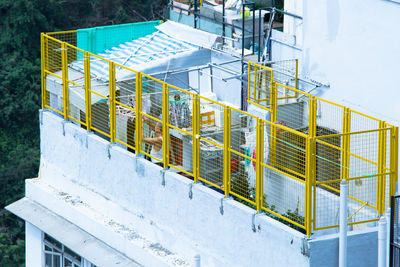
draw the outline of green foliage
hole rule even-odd
[[[40,107],[41,86],[40,71],[40,32],[47,32],[82,28],[139,21],[161,19],[163,0],[134,0],[130,1],[122,0],[93,0],[89,1],[73,0],[42,0],[38,1],[22,0],[0,0],[0,100],[0,229],[0,266],[23,266],[24,260],[24,231],[23,222],[1,209],[5,206],[22,197],[24,193],[24,179],[37,176],[40,156],[38,111]]]

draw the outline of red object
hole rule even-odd
[[[254,148],[253,153],[253,158],[256,160],[256,148]],[[256,162],[257,161],[253,161],[253,165],[255,169],[256,167]]]
[[[239,171],[238,170],[239,160],[237,159],[232,159],[231,162],[231,173],[235,173]]]

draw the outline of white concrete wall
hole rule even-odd
[[[184,255],[190,263],[195,254],[200,253],[202,266],[265,266],[266,262],[270,266],[308,266],[309,258],[302,254],[304,243],[304,235],[264,215],[256,215],[255,211],[231,199],[224,199],[223,195],[172,172],[165,173],[165,186],[162,185],[161,168],[143,159],[138,159],[132,154],[118,147],[114,146],[109,149],[107,141],[87,132],[71,123],[64,123],[62,119],[48,112],[43,112],[41,131],[41,171],[43,181],[63,188],[63,179],[68,179],[100,194],[134,214],[140,214],[146,220],[151,221],[153,226],[140,230],[154,242],[180,255]],[[77,218],[72,211],[64,212],[71,222]],[[119,247],[128,254],[129,250],[122,248],[120,242],[112,245]],[[104,211],[113,215],[112,209]],[[125,218],[115,218],[121,221]],[[105,209],[101,205],[98,209]],[[88,222],[80,222],[84,225]]]
[[[44,266],[43,242],[43,234],[41,230],[28,222],[25,222],[25,249],[26,267],[33,267]]]
[[[400,125],[400,108],[398,94],[398,73],[400,58],[400,4],[379,0],[328,0],[318,1],[304,0],[303,13],[303,74],[319,81],[325,81],[330,84],[330,89],[322,96],[383,119],[396,124]]]

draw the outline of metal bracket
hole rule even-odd
[[[301,253],[306,256],[309,257],[310,257],[310,252],[308,240],[310,239],[306,238],[303,238],[301,249]]]
[[[188,192],[189,199],[192,199],[193,197],[193,193],[192,189],[193,187],[193,183],[191,184],[189,184],[189,194]]]
[[[39,121],[40,125],[43,125],[43,109],[40,109],[39,112]]]
[[[112,147],[113,143],[112,145],[111,143],[107,145],[107,153],[108,159],[111,159],[111,151],[110,151]]]
[[[254,213],[252,216],[252,231],[255,232],[256,232],[255,220],[255,216],[259,213]]]
[[[165,174],[167,170],[168,172],[168,169],[162,169],[160,172],[162,180],[161,181],[161,185],[165,187]]]
[[[221,198],[220,201],[220,212],[222,216],[224,214],[223,201],[225,198]]]
[[[62,122],[62,126],[63,136],[65,136],[65,125],[68,121],[67,120],[63,120]]]

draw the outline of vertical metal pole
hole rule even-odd
[[[194,261],[194,267],[200,267],[200,256],[198,253],[196,256],[195,254]]]
[[[242,65],[243,63],[244,52],[245,30],[245,6],[247,5],[243,4],[242,5]],[[243,70],[243,67],[242,68]]]
[[[192,128],[193,130],[193,145],[192,149],[193,155],[193,169],[194,183],[198,182],[199,176],[200,153],[200,144],[199,140],[200,136],[200,100],[198,95],[194,95],[193,102]]]
[[[276,146],[277,130],[275,124],[277,120],[277,86],[275,82],[271,82],[271,88],[270,92],[271,96],[271,143],[270,141],[271,149],[271,165],[275,167],[276,161]]]
[[[387,210],[386,208],[386,213],[385,213],[387,225],[387,229],[386,244],[386,254],[387,266],[389,266],[390,249],[390,245],[391,229],[391,210],[389,207]],[[390,202],[390,198],[389,197],[389,202]],[[389,204],[390,207],[390,203]]]
[[[342,130],[343,128],[343,134],[347,135],[343,135],[342,148],[342,164],[341,168],[342,178],[347,180],[349,176],[349,163],[350,143],[350,136],[346,134],[350,132],[351,114],[350,109],[345,107],[343,110],[343,125]]]
[[[247,101],[251,100],[250,96],[251,86],[251,67],[252,63],[250,60],[248,63],[248,73],[247,77],[248,75],[247,82],[248,82],[247,87]],[[256,68],[255,69],[256,71]]]
[[[224,112],[224,173],[223,177],[224,181],[224,187],[225,197],[229,196],[230,191],[230,187],[231,167],[231,156],[230,151],[231,137],[231,110],[229,107],[225,107]]]
[[[263,34],[261,32],[261,9],[259,9],[259,35],[258,42],[259,46],[258,51],[258,63],[260,63],[261,55],[261,46],[262,48],[261,41],[261,37]]]
[[[62,42],[61,46],[62,64],[62,72],[63,92],[63,98],[64,114],[64,119],[67,119],[69,115],[69,101],[68,96],[69,98],[68,85],[68,59],[67,46],[65,42]]]
[[[393,229],[394,231],[395,223],[395,217],[394,219],[395,214],[398,209],[396,205],[397,205],[396,199],[392,194],[390,201],[391,204],[390,204],[392,212],[391,211],[390,218],[390,229]],[[391,232],[389,240],[389,246],[390,250],[389,255],[389,266],[394,266],[394,247],[392,244],[394,241],[394,232],[395,231]]]
[[[45,37],[44,33],[41,33],[41,93],[42,107],[43,109],[46,105],[46,83],[45,66],[46,68],[45,61]]]
[[[387,228],[386,224],[387,224],[385,217],[386,216],[381,216],[381,218],[378,223],[378,267],[386,267],[386,251],[387,245],[386,247],[387,238],[386,240],[387,234]]]
[[[252,48],[252,55],[256,54],[255,53],[255,5],[253,2],[252,6],[253,10],[252,9],[253,20],[252,18],[253,25],[252,40],[253,45]]]
[[[223,0],[222,3],[222,37],[223,35],[222,42],[223,47],[225,43],[225,0]]]
[[[110,118],[110,139],[111,144],[115,142],[116,134],[116,121],[115,100],[115,87],[116,89],[115,82],[115,65],[113,62],[109,62],[109,92],[110,102],[109,106]]]
[[[391,177],[391,183],[390,196],[392,196],[396,194],[396,185],[398,177],[398,145],[399,147],[398,140],[398,127],[392,127],[391,132],[391,138],[390,143],[391,141],[391,145],[390,158],[391,156],[390,163],[390,169],[392,174]]]
[[[315,161],[316,157],[315,152],[315,141],[313,137],[307,137],[305,141],[306,143],[306,158],[305,167],[306,171],[305,188],[306,203],[305,204],[305,221],[306,233],[310,238],[312,231],[312,201],[313,203],[312,196],[313,186],[315,179]]]
[[[385,184],[386,176],[382,175],[385,171],[386,159],[385,161],[386,141],[385,143],[386,137],[386,131],[385,131],[380,130],[378,136],[378,175],[378,183],[377,202],[378,214],[380,215],[384,214],[385,202]],[[382,129],[386,126],[384,121],[379,121],[379,128]]]
[[[194,0],[194,27],[196,30],[197,26],[197,0]]]
[[[295,89],[299,89],[298,82],[298,59],[296,59],[295,62]],[[296,99],[298,97],[298,93],[296,90],[295,95]]]
[[[85,95],[86,113],[85,111],[86,119],[86,125],[87,131],[91,131],[91,88],[90,69],[90,56],[88,52],[84,52],[84,65],[85,85]]]
[[[316,97],[310,96],[309,99],[309,134],[311,137],[315,137],[316,135],[316,124],[317,106],[317,102],[315,98]]]
[[[136,85],[135,83],[136,89],[135,96],[136,108],[136,112],[135,116],[136,120],[135,127],[135,142],[136,154],[140,154],[141,153],[142,141],[142,122],[141,118],[142,100],[142,74],[138,72],[137,74],[136,72]]]
[[[264,124],[262,120],[261,119],[257,119],[256,146],[256,201],[257,211],[261,211],[263,204],[263,165],[262,165],[264,158]]]
[[[163,122],[163,132],[162,130],[163,140],[162,144],[163,148],[163,158],[164,168],[170,167],[169,166],[169,144],[170,142],[169,137],[170,139],[169,132],[169,98],[168,85],[167,83],[163,83],[163,116],[162,114]]]
[[[339,238],[339,267],[347,267],[347,219],[348,213],[347,215],[348,191],[348,185],[346,180],[342,180],[340,183],[340,216],[339,231],[340,229]]]

